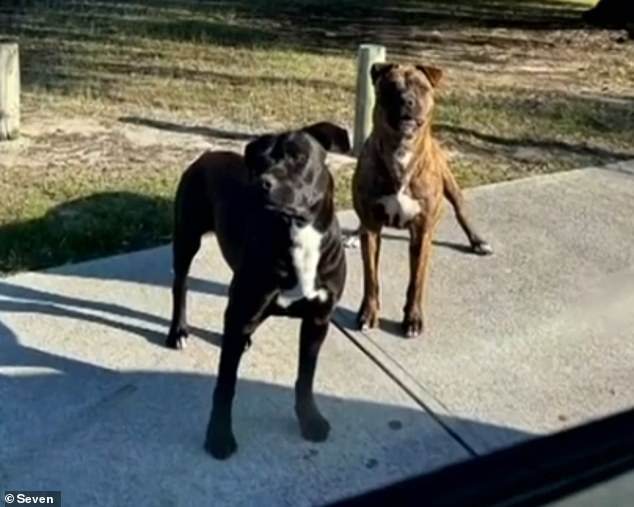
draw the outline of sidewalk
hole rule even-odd
[[[6,489],[61,490],[64,505],[120,505],[307,506],[325,503],[629,407],[634,405],[634,229],[634,176],[625,172],[590,169],[477,188],[466,193],[474,223],[495,249],[493,257],[481,258],[459,251],[466,244],[448,206],[432,258],[426,333],[409,341],[381,329],[362,334],[351,327],[361,288],[359,250],[347,251],[350,273],[344,299],[321,355],[316,380],[320,406],[334,428],[327,443],[313,444],[302,440],[293,412],[293,385],[297,362],[299,322],[271,319],[255,334],[252,348],[244,355],[234,408],[234,429],[240,449],[229,461],[217,462],[201,450],[218,361],[218,343],[229,275],[213,237],[207,239],[192,267],[188,311],[194,334],[184,352],[162,347],[171,309],[170,249],[166,247],[0,280],[0,485]],[[407,246],[397,231],[386,230],[382,253],[382,313],[387,320],[399,321],[407,274]],[[356,217],[350,211],[341,213],[342,224],[353,228]]]

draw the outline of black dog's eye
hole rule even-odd
[[[302,145],[301,141],[293,139],[290,139],[286,141],[284,148],[287,155],[292,159],[296,166],[302,166],[306,164],[308,157],[306,147]]]
[[[308,159],[307,155],[305,153],[301,152],[298,152],[295,157],[295,161],[300,165],[305,165]]]

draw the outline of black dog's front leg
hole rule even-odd
[[[288,307],[283,307],[274,302],[267,308],[267,315],[285,316],[291,318],[302,318],[300,330],[300,345],[298,373],[295,385],[295,411],[298,418],[302,435],[308,440],[318,442],[326,440],[330,430],[330,425],[320,412],[314,399],[313,388],[314,379],[319,353],[329,328],[330,317],[333,307],[332,296],[327,303],[323,303],[302,298],[292,303]]]
[[[206,435],[205,448],[215,459],[226,459],[237,450],[237,444],[232,429],[231,412],[237,378],[237,372],[242,354],[249,336],[242,333],[224,333],[218,376],[214,392],[212,409]]]
[[[313,390],[314,377],[320,350],[328,332],[329,324],[329,318],[318,318],[313,315],[309,315],[303,319],[300,331],[300,346],[298,374],[295,386],[295,413],[298,418],[302,435],[305,439],[316,442],[321,442],[327,439],[330,429],[330,425],[326,418],[321,414],[315,402]]]
[[[237,450],[237,444],[232,429],[232,406],[240,361],[246,345],[250,340],[251,335],[266,317],[264,310],[269,305],[274,293],[269,290],[254,290],[250,284],[246,283],[244,277],[240,280],[234,277],[229,292],[229,301],[224,318],[224,328],[218,375],[214,392],[211,412],[206,434],[205,448],[215,459],[226,459]]]

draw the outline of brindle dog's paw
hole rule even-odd
[[[189,335],[189,328],[185,325],[179,325],[176,329],[170,330],[165,343],[167,347],[173,349],[177,350],[181,350],[185,348],[186,344],[186,340]]]
[[[413,338],[418,336],[422,334],[424,328],[423,319],[419,316],[413,315],[411,316],[405,316],[401,326],[403,334],[406,338]]]
[[[378,325],[379,321],[379,312],[377,308],[365,303],[363,303],[357,314],[356,320],[357,324],[359,330],[364,331],[369,329],[374,328]]]
[[[237,443],[234,436],[230,430],[226,431],[218,431],[211,430],[207,435],[204,447],[209,454],[216,459],[220,460],[224,460],[228,458],[237,451]]]
[[[301,433],[304,439],[314,442],[324,442],[328,438],[331,427],[327,419],[317,412],[315,412],[309,415],[301,417],[298,417],[300,425]]]
[[[481,255],[489,255],[493,254],[493,250],[491,246],[485,241],[480,239],[481,240],[474,241],[471,246],[474,253]]]

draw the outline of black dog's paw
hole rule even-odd
[[[314,411],[309,415],[300,416],[298,417],[300,425],[301,433],[304,439],[314,442],[322,442],[327,440],[331,428],[329,422],[318,412]]]
[[[224,460],[228,458],[237,451],[237,443],[231,431],[215,431],[211,430],[207,435],[204,447],[209,454],[216,459],[220,460]]]
[[[413,338],[421,335],[424,329],[424,326],[422,317],[415,315],[405,316],[405,317],[401,325],[403,335],[407,338]]]
[[[185,325],[179,325],[176,329],[170,330],[165,343],[167,347],[172,349],[179,350],[184,349],[186,344],[186,340],[189,335],[189,328]]]
[[[478,239],[471,244],[471,249],[472,247],[473,252],[479,255],[489,255],[493,254],[493,250],[491,246],[485,241],[481,239]]]

